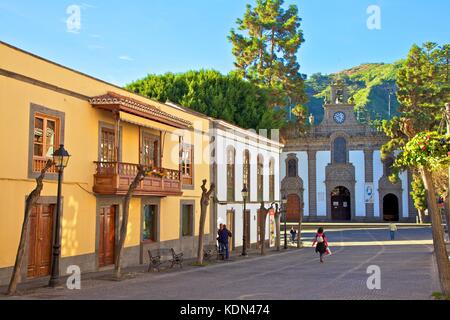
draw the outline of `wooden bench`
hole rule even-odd
[[[204,254],[204,259],[208,261],[209,260],[210,260],[212,256],[216,255],[217,259],[219,259],[219,257],[222,253],[219,252],[219,249],[217,245],[205,245],[203,250]]]
[[[149,264],[148,271],[149,272],[156,269],[160,272],[161,267],[168,266],[172,269],[176,264],[182,268],[183,258],[183,253],[176,254],[173,248],[170,249],[162,248],[160,249],[152,250],[148,250],[149,260],[150,260]]]

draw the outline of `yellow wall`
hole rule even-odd
[[[110,112],[95,110],[87,101],[45,88],[0,75],[0,134],[3,138],[0,142],[2,153],[0,160],[0,236],[0,268],[8,267],[13,265],[20,235],[25,199],[35,186],[35,182],[28,178],[29,118],[30,102],[65,113],[65,144],[72,156],[65,171],[63,188],[62,253],[64,257],[95,253],[96,211],[96,198],[92,191],[95,167],[93,162],[98,160],[98,140],[99,122],[115,123]],[[129,96],[154,106],[166,112],[195,123],[200,123],[199,131],[187,131],[184,140],[195,141],[195,157],[197,161],[203,158],[204,148],[208,149],[208,139],[202,139],[209,128],[209,122],[207,118],[197,116],[135,95],[116,87],[42,60],[0,43],[0,68],[32,78],[91,97],[104,94],[110,91]],[[203,179],[210,181],[210,168],[208,163],[197,162],[194,167],[195,190],[184,190],[183,197],[169,197],[161,199],[160,234],[161,241],[180,239],[180,200],[195,200],[195,223],[197,235],[200,210],[199,201],[201,193],[200,187]],[[139,126],[122,122],[122,162],[139,163]],[[137,197],[131,202],[128,232],[126,247],[139,245],[141,226],[141,200]],[[171,153],[179,149],[178,136],[167,133],[165,140],[165,147],[162,167],[178,170],[179,164],[172,161]],[[42,196],[56,196],[56,182],[46,180]],[[209,223],[206,223],[206,233],[209,233]]]

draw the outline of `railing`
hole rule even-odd
[[[33,158],[32,170],[37,173],[41,172],[45,167],[49,159],[47,158]],[[50,169],[46,172],[51,173],[57,173],[57,170],[55,166],[54,165],[50,167]]]
[[[139,165],[130,163],[118,162],[95,162],[96,168],[96,172],[94,178],[94,192],[101,194],[116,194],[121,195],[126,193],[130,185],[137,174]],[[152,195],[159,196],[176,195],[181,194],[181,188],[180,171],[163,168],[145,168],[151,171],[144,179],[136,190],[135,195]]]

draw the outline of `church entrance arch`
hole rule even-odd
[[[385,221],[394,222],[398,222],[399,220],[399,200],[397,196],[393,194],[387,194],[383,199],[383,220]]]
[[[334,188],[331,194],[331,214],[332,220],[337,221],[351,221],[351,195],[350,191],[346,188],[342,186],[337,186],[339,187]]]

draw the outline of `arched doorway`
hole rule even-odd
[[[331,193],[331,214],[332,220],[343,221],[351,221],[351,195],[349,190],[343,186],[339,186],[334,189]]]
[[[288,223],[289,222],[298,222],[300,218],[300,197],[295,194],[291,194],[287,196],[286,214]]]
[[[393,194],[387,194],[383,199],[383,220],[386,221],[399,221],[399,200],[397,196]]]

